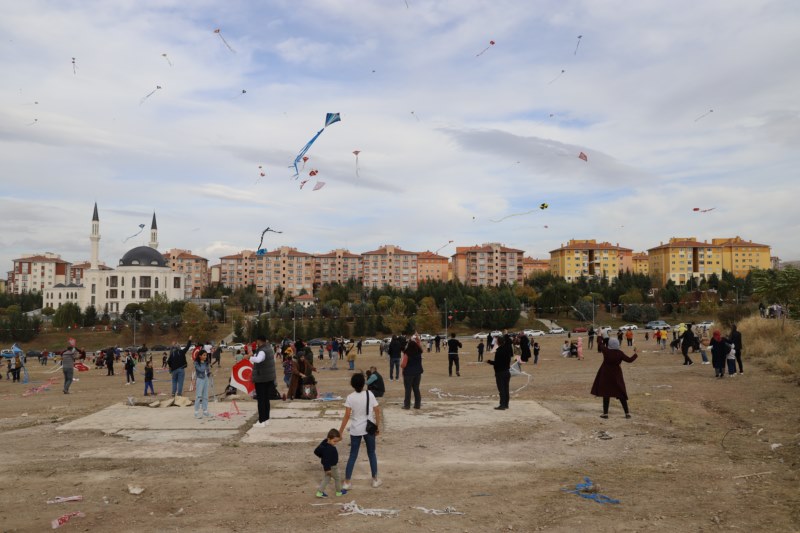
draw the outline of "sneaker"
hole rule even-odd
[[[689,362],[688,365],[689,366],[693,365],[694,363],[693,362]]]
[[[348,490],[344,489],[340,490],[342,491],[338,491],[334,494],[338,497],[345,495],[348,493]]]
[[[701,363],[704,365],[708,365],[711,363],[707,361],[705,361]]]
[[[625,416],[626,419],[630,419],[631,417],[632,416],[628,413],[626,413]]]
[[[200,413],[199,412],[195,412],[195,418],[200,419],[201,417]]]
[[[377,478],[373,478],[372,482],[372,486],[373,488],[377,488],[381,486],[382,485],[382,481],[381,480]]]
[[[316,492],[315,496],[318,498],[327,498],[328,496],[327,494],[321,491],[316,491]]]
[[[257,422],[253,424],[254,429],[255,428],[262,428],[266,426],[267,425],[263,422]]]
[[[214,415],[212,415],[208,412],[204,412],[203,415],[205,417],[211,417]]]
[[[599,418],[608,419],[608,414],[603,414],[599,416],[601,417]]]
[[[740,371],[739,374],[742,375],[743,373],[743,371]]]
[[[346,481],[342,484],[342,488],[343,490],[347,490],[351,489],[351,483]]]
[[[457,377],[460,377],[460,372],[457,372],[456,376],[457,374]]]

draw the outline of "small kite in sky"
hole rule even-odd
[[[303,164],[300,170],[302,171],[304,168],[306,163],[309,159],[309,157],[308,156],[304,156],[302,159]]]
[[[156,88],[145,96],[140,100],[140,105],[142,104],[154,94],[157,90],[161,90],[163,88],[160,86],[156,86]]]
[[[74,57],[72,57],[72,60],[73,74],[76,75],[77,66],[76,65],[76,58]]]
[[[556,81],[566,72],[565,69],[562,69],[558,75],[552,80],[547,84],[552,84]]]
[[[309,172],[309,176],[313,177],[317,175],[319,171],[315,169],[313,169]]]
[[[448,242],[437,249],[434,253],[438,254],[439,251],[446,247],[450,244],[454,242],[453,240],[449,240]]]
[[[359,177],[359,159],[360,150],[355,150],[351,153],[353,153],[356,159],[355,160],[355,166],[356,176]]]
[[[248,92],[244,89],[243,88],[237,97],[238,98],[239,98],[245,95]]]
[[[221,30],[218,28],[214,30],[214,33],[217,34],[224,44],[232,53],[236,53],[236,52],[225,39],[221,34]]]
[[[702,119],[715,111],[713,109],[712,110],[711,108],[709,111],[697,117],[697,118],[693,121],[696,122]]]
[[[692,209],[695,212],[706,213],[712,211],[716,209],[715,207],[713,208],[702,209],[700,208],[696,207]]]
[[[548,225],[544,225],[543,228],[545,229],[549,229],[549,226]]]
[[[582,35],[578,35],[577,38],[577,42],[576,47],[574,51],[574,55],[576,55],[580,44],[581,43]]]
[[[550,206],[546,203],[543,203],[539,205],[540,210],[544,210],[548,208]]]
[[[326,183],[327,182],[318,181],[313,188],[313,191],[316,191],[324,187]]]
[[[173,65],[170,59],[167,54],[168,53],[163,53],[160,55],[165,58],[168,63],[170,67],[173,67]]]
[[[581,151],[578,156],[578,158],[586,162],[588,162],[588,157],[585,153]]]
[[[266,176],[266,175],[261,164],[258,167],[260,176],[256,183],[258,183],[259,180],[260,182],[260,178],[262,178]]]
[[[493,46],[495,45],[495,41],[494,40],[490,40],[489,42],[489,46],[488,46],[476,55],[476,57],[478,57],[482,55],[487,51]]]
[[[418,122],[420,121],[419,117],[417,116],[413,110],[410,113],[415,117]]]
[[[263,243],[265,234],[268,232],[280,233],[284,233],[282,231],[278,231],[270,228],[271,227],[267,227],[266,229],[262,231],[261,238],[259,244],[257,248],[257,255],[263,255],[267,251],[266,250],[262,248]]]
[[[326,116],[325,123],[322,129],[317,132],[312,138],[300,151],[293,161],[293,165],[288,168],[295,168],[295,179],[299,174],[298,163],[302,160],[306,153],[317,139],[327,127],[341,120],[339,113],[327,113]]]
[[[139,231],[133,235],[130,236],[126,238],[123,242],[127,242],[128,240],[141,234],[145,227],[145,224],[139,224]]]
[[[31,121],[30,125],[29,123],[28,126],[30,126],[34,125],[38,123],[38,118],[34,118],[32,123]]]
[[[310,180],[306,179],[300,182],[300,189],[302,189],[305,184]]]

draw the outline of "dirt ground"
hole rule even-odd
[[[321,501],[313,497],[322,472],[319,461],[312,453],[316,443],[245,442],[245,433],[254,421],[253,417],[238,431],[222,439],[198,439],[154,444],[96,431],[63,431],[60,427],[142,393],[142,381],[126,387],[124,371],[108,378],[103,370],[78,373],[70,395],[61,394],[62,374],[30,360],[31,385],[0,382],[0,440],[4,454],[0,493],[0,531],[45,531],[53,518],[74,510],[86,513],[62,527],[68,531],[323,531],[331,528],[370,531],[492,532],[497,531],[800,531],[800,389],[746,360],[745,374],[716,381],[711,365],[682,366],[680,354],[659,353],[641,334],[636,337],[641,356],[634,364],[623,364],[633,418],[625,420],[618,402],[612,403],[609,420],[600,419],[601,401],[588,393],[602,356],[586,349],[584,361],[561,358],[558,352],[563,338],[545,337],[539,364],[524,367],[534,376],[530,384],[512,397],[510,411],[496,413],[492,367],[475,364],[475,341],[466,340],[460,377],[448,377],[445,353],[425,354],[422,413],[401,411],[402,383],[388,381],[388,363],[370,346],[355,362],[360,369],[375,363],[386,380],[387,394],[381,401],[387,420],[377,447],[382,487],[371,489],[365,450],[360,454],[350,494]],[[350,392],[348,371],[319,371],[319,391],[345,395]],[[589,476],[603,495],[619,500],[619,504],[602,504],[562,490],[572,488]],[[340,507],[332,504],[354,501],[361,507],[399,510],[395,517],[339,516]],[[23,396],[23,392],[51,377],[59,378],[49,391]],[[413,506],[435,509],[455,508],[464,515],[427,515]],[[82,494],[83,502],[47,505],[48,498]],[[226,351],[217,383],[229,374],[232,356]],[[349,448],[347,439],[339,447],[342,475]],[[475,398],[438,397],[431,389]],[[526,384],[525,376],[512,378],[511,390]],[[139,496],[128,493],[129,483],[146,489]],[[169,392],[167,381],[158,381],[156,392]],[[192,408],[183,408],[188,419],[192,419]]]

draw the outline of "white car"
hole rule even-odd
[[[421,341],[424,342],[428,342],[432,340],[434,340],[435,337],[432,335],[425,333],[419,335]]]
[[[638,326],[636,325],[629,324],[622,326],[619,329],[620,331],[635,330],[633,331],[638,330]]]
[[[501,337],[503,334],[504,333],[498,330],[496,330],[491,332],[491,336],[494,337]]]
[[[714,326],[714,322],[712,321],[703,321],[696,325],[699,327],[705,329],[709,329]]]
[[[562,328],[560,327],[556,327],[554,328],[550,328],[548,333],[551,334],[562,334],[566,331]]]
[[[541,336],[545,336],[546,335],[544,331],[540,330],[525,329],[524,331],[523,329],[523,334],[529,337]]]
[[[237,344],[228,345],[228,349],[234,351],[234,352],[238,351],[243,350],[245,345],[242,343],[235,343]]]
[[[485,340],[488,336],[489,334],[484,332],[480,332],[473,335],[474,340],[475,339],[481,339]]]
[[[363,340],[362,345],[365,346],[374,345],[378,345],[382,343],[380,342],[383,342],[376,338],[367,338]]]

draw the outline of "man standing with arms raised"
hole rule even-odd
[[[253,363],[252,378],[257,398],[258,410],[258,422],[254,424],[254,427],[263,428],[269,425],[270,411],[270,395],[274,389],[274,384],[276,379],[275,362],[275,356],[273,348],[267,341],[266,336],[260,335],[258,338],[258,347],[254,356],[244,355]]]

